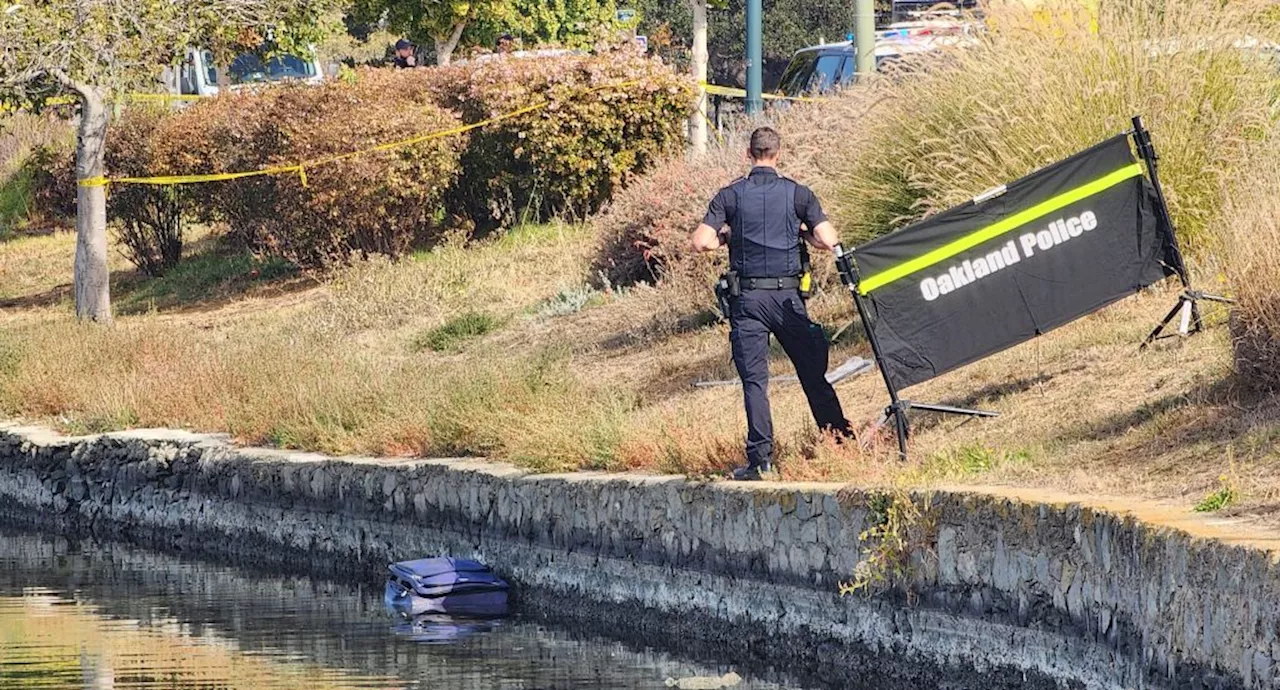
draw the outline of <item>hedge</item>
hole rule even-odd
[[[150,111],[131,109],[111,130],[129,132],[128,143],[114,135],[108,145],[108,173],[115,176],[229,173],[290,166],[310,161],[304,175],[288,173],[182,186],[178,188],[117,186],[131,202],[111,211],[118,229],[130,223],[164,192],[182,203],[181,216],[209,223],[226,223],[231,243],[313,268],[343,262],[353,255],[382,254],[396,257],[416,243],[430,243],[444,231],[460,227],[484,231],[563,214],[577,216],[597,211],[626,182],[684,146],[684,125],[693,95],[692,83],[656,61],[631,53],[498,60],[419,70],[360,69],[319,85],[280,85],[225,94],[160,118]],[[546,102],[546,106],[490,125],[389,150],[346,157],[348,153],[484,121]],[[61,184],[73,198],[75,188]],[[134,141],[145,130],[146,142]]]
[[[686,121],[693,97],[692,83],[656,61],[624,53],[595,56],[571,56],[548,59],[507,59],[482,63],[467,73],[467,80],[457,93],[446,93],[444,106],[456,105],[465,122],[477,122],[548,100],[546,108],[478,130],[463,155],[464,171],[451,198],[458,213],[467,216],[483,229],[556,215],[584,216],[598,210],[625,183],[663,158],[682,151]]]
[[[433,105],[408,103],[396,94],[371,83],[332,81],[317,86],[283,85],[255,92],[242,92],[200,103],[176,116],[165,133],[166,167],[202,173],[247,171],[292,166],[302,162],[324,161],[298,173],[268,175],[195,186],[192,198],[206,220],[226,220],[233,239],[261,253],[281,256],[303,266],[322,266],[347,260],[352,255],[400,255],[417,240],[432,238],[445,228],[440,211],[444,195],[459,171],[460,138],[439,138],[392,150],[345,157],[340,156],[390,142],[408,139],[423,131],[444,130],[459,124],[455,116]]]

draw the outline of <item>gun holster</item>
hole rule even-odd
[[[731,321],[731,299],[741,296],[741,281],[737,272],[731,270],[721,275],[714,288],[718,306],[725,321]]]

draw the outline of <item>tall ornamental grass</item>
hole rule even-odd
[[[1255,159],[1256,167],[1236,182],[1228,196],[1224,259],[1223,264],[1237,303],[1232,310],[1231,329],[1236,368],[1245,382],[1262,391],[1280,391],[1280,254],[1280,146],[1273,146]]]
[[[832,108],[832,117],[872,106],[857,137],[833,140],[824,187],[838,200],[838,220],[847,240],[862,241],[918,218],[949,207],[1129,128],[1131,116],[1142,114],[1163,158],[1162,177],[1182,239],[1194,251],[1214,248],[1223,204],[1222,185],[1235,177],[1272,130],[1280,94],[1280,68],[1271,53],[1256,47],[1279,32],[1273,1],[1141,0],[1102,3],[1095,21],[1064,2],[1051,1],[1035,15],[1020,3],[995,4],[988,9],[988,30],[972,45],[924,56],[887,75],[875,88],[855,90]]]

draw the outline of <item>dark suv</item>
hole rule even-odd
[[[856,78],[856,58],[853,43],[846,41],[801,49],[794,55],[780,79],[777,90],[779,94],[791,97],[825,93],[837,87],[845,86],[854,82]],[[893,56],[877,54],[876,61],[878,70]]]

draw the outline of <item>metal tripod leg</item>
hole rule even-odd
[[[955,407],[942,405],[918,403],[907,401],[906,405],[911,408],[940,413],[990,418],[1000,416],[997,412]]]
[[[901,460],[907,459],[907,447],[910,430],[909,423],[907,418],[906,411],[900,403],[889,406],[886,410],[886,415],[892,419],[894,424],[899,448],[899,455]]]
[[[1187,300],[1186,295],[1180,297],[1177,303],[1151,333],[1147,337],[1140,346],[1140,351],[1145,349],[1152,343],[1159,338],[1161,334],[1176,317],[1178,316]]]
[[[1144,350],[1152,343],[1161,338],[1162,334],[1172,321],[1190,305],[1190,327],[1188,333],[1201,333],[1204,329],[1203,320],[1199,306],[1200,300],[1226,304],[1235,304],[1234,300],[1224,297],[1191,290],[1187,290],[1179,297],[1178,301],[1168,314],[1140,345],[1140,350]]]
[[[944,414],[949,414],[985,418],[990,418],[1000,416],[997,412],[955,407],[935,404],[919,403],[905,400],[901,400],[885,409],[885,421],[893,421],[898,440],[900,459],[906,460],[907,456],[907,447],[910,431],[908,412],[913,409]]]

